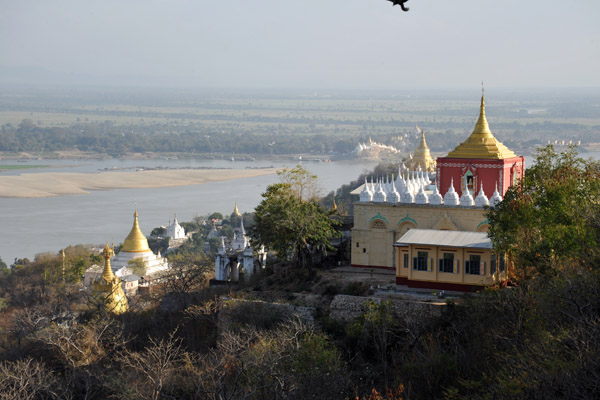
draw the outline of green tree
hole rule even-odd
[[[8,274],[10,271],[7,265],[2,259],[0,256],[0,275],[4,274]]]
[[[311,192],[305,190],[311,183],[304,180],[307,173],[304,169],[298,167],[294,170],[298,177],[290,176],[283,177],[287,182],[274,184],[267,187],[267,191],[262,195],[263,199],[260,204],[256,207],[254,219],[255,224],[250,230],[254,245],[263,245],[268,249],[277,251],[279,258],[291,260],[296,266],[307,266],[308,256],[319,250],[325,250],[330,244],[330,240],[336,233],[334,229],[335,221],[331,220],[328,214],[318,203],[316,199],[305,200],[303,196]],[[289,182],[301,182],[299,186]]]
[[[222,214],[218,212],[214,212],[208,216],[208,219],[209,221],[213,219],[217,220],[221,220],[223,219],[223,215]]]
[[[166,233],[166,229],[163,227],[157,227],[152,230],[150,235],[153,236],[161,236],[165,234]]]
[[[587,161],[577,157],[577,152],[572,148],[560,154],[555,152],[552,146],[538,150],[535,165],[526,171],[525,176],[517,185],[510,188],[501,203],[487,212],[490,225],[489,235],[496,251],[508,254],[515,265],[518,276],[524,278],[533,273],[550,273],[559,271],[567,267],[577,267],[596,268],[600,259],[599,245],[600,239],[600,202],[600,163],[591,160]]]
[[[302,200],[308,201],[317,199],[320,193],[320,189],[317,183],[317,176],[311,173],[300,165],[298,165],[294,168],[281,170],[277,172],[277,173],[282,183],[290,184],[289,185],[295,196]]]

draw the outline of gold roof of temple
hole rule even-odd
[[[482,94],[480,109],[480,113],[474,129],[469,138],[458,146],[445,157],[450,158],[483,159],[503,159],[516,157],[515,153],[509,149],[494,137],[489,127],[485,114],[485,100]]]
[[[145,252],[150,251],[147,239],[140,230],[138,222],[138,214],[136,209],[134,216],[134,221],[133,226],[130,232],[126,238],[123,244],[122,251],[131,252]]]

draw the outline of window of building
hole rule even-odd
[[[497,257],[495,253],[493,253],[491,254],[490,267],[490,274],[494,274],[496,273],[497,261]]]
[[[439,259],[439,271],[441,272],[450,273],[454,273],[455,268],[455,264],[454,253],[443,253],[443,258]]]
[[[419,251],[418,253],[417,251],[417,257],[413,257],[413,270],[426,271],[431,270],[429,269],[428,258],[428,252]]]
[[[404,268],[408,268],[409,266],[409,257],[408,253],[404,253],[403,256],[403,266]]]
[[[499,269],[500,272],[504,272],[505,270],[505,254],[501,254],[500,258]]]
[[[363,248],[363,253],[366,253],[366,248]]]
[[[465,175],[464,174],[461,184],[462,182],[461,193],[464,188],[465,182],[468,189],[472,195],[474,194],[474,190],[476,190],[476,179],[471,171],[467,171]]]
[[[475,275],[483,275],[483,264],[481,261],[481,256],[479,255],[475,255],[471,254],[473,255],[469,255],[469,259],[465,264],[465,272],[466,274]]]
[[[356,242],[356,247],[359,248],[359,242]]]

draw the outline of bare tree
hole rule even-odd
[[[59,398],[53,390],[54,377],[51,371],[41,363],[30,358],[21,361],[0,363],[0,400],[32,400],[38,398]]]
[[[129,380],[130,387],[135,393],[138,398],[144,399],[157,400],[172,389],[177,370],[183,358],[183,352],[180,341],[174,337],[176,332],[174,330],[167,339],[157,340],[150,338],[150,344],[141,352],[126,351],[123,360],[123,364],[130,374],[134,375],[134,379]]]
[[[113,319],[101,318],[86,324],[80,324],[74,321],[69,324],[53,324],[42,330],[36,335],[39,342],[45,345],[57,361],[63,365],[63,373],[64,381],[62,398],[87,399],[92,398],[102,389],[101,378],[103,372],[102,363],[106,360],[113,360],[116,355],[122,353],[128,341],[123,336],[123,326]]]
[[[34,337],[33,336],[48,320],[44,311],[41,307],[36,306],[34,307],[17,309],[11,316],[7,331],[17,342],[17,348],[19,352],[22,350],[22,343],[25,339]]]
[[[175,301],[178,309],[186,309],[190,304],[194,293],[206,287],[210,274],[213,269],[213,263],[206,257],[195,257],[191,258],[179,257],[171,261],[169,270],[162,274],[160,278],[163,295],[169,295],[171,300]]]

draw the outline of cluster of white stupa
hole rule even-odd
[[[386,178],[378,178],[376,182],[372,177],[369,183],[366,177],[363,188],[359,195],[359,201],[364,202],[387,203],[397,204],[401,203],[408,204],[424,204],[454,206],[473,207],[494,206],[503,200],[498,190],[497,185],[492,197],[488,199],[483,190],[483,185],[481,185],[480,190],[475,199],[466,186],[463,191],[463,195],[459,197],[458,193],[455,191],[453,180],[446,194],[442,197],[436,185],[433,185],[433,190],[430,190],[431,183],[428,174],[420,171],[413,171],[412,176],[408,171],[403,177],[401,172],[394,180],[393,174],[391,180],[388,175]]]
[[[380,150],[384,150],[393,153],[399,153],[400,151],[396,148],[394,146],[388,145],[382,143],[372,142],[372,141],[368,143],[359,143],[356,148],[354,152],[360,153],[364,151],[374,150],[376,149]]]

